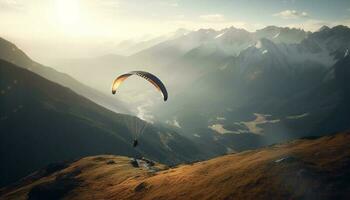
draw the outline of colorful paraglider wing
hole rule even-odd
[[[130,76],[132,75],[131,73],[127,73],[125,74],[124,74],[118,77],[113,81],[112,88],[112,94],[115,94],[117,89],[118,89],[122,82]]]
[[[161,81],[160,79],[159,79],[154,75],[148,72],[140,71],[133,71],[122,75],[118,77],[113,81],[112,88],[112,93],[115,94],[116,92],[116,91],[122,82],[130,76],[133,75],[137,75],[145,79],[154,85],[157,89],[157,90],[161,91],[162,95],[163,95],[164,101],[166,101],[168,97],[168,94],[166,89],[164,85]]]

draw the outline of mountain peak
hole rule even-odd
[[[278,31],[282,28],[280,27],[276,27],[278,26],[269,25],[271,26],[267,26],[261,29],[257,30],[257,32],[262,31]]]
[[[223,29],[227,31],[225,32],[234,32],[245,33],[249,34],[250,33],[246,30],[241,28],[237,28],[233,26],[230,27],[226,29]]]
[[[269,26],[266,27],[255,32],[256,37],[259,38],[267,38],[275,42],[280,43],[298,43],[304,39],[306,38],[309,33],[301,29],[285,27]]]
[[[339,25],[335,26],[331,28],[327,26],[323,26],[317,31],[314,33],[328,33],[330,31],[334,33],[339,33],[350,32],[350,28],[344,25]]]
[[[335,40],[339,40],[339,43],[342,43],[343,46],[346,46],[350,37],[350,28],[346,26],[342,25],[338,25],[331,28],[324,26],[320,29],[320,31],[315,32],[310,35],[310,38],[314,39],[321,42],[329,39],[332,38]]]
[[[330,30],[334,31],[349,32],[350,32],[350,28],[348,26],[342,25],[338,25],[336,26],[335,26]]]
[[[323,26],[320,28],[319,28],[317,32],[326,31],[331,29],[327,26],[325,25]]]
[[[20,49],[14,44],[9,41],[5,39],[0,37],[0,59],[6,60],[17,65],[25,66],[26,67],[30,67],[28,66],[34,62]]]

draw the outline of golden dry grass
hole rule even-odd
[[[143,199],[147,200],[176,199],[193,200],[220,199],[329,199],[333,198],[346,199],[350,197],[350,134],[344,133],[312,140],[299,140],[284,144],[277,145],[256,150],[228,155],[205,161],[168,169],[164,165],[156,164],[161,171],[153,173],[144,168],[135,168],[130,163],[130,158],[117,156],[105,155],[84,158],[73,163],[68,167],[49,176],[41,178],[18,188],[8,188],[2,192],[2,199],[25,199],[32,187],[52,181],[60,174],[70,173],[77,169],[81,172],[73,178],[80,180],[79,185],[64,195],[65,199],[83,200],[94,199]],[[114,165],[106,163],[111,160],[115,161]]]

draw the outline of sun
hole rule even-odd
[[[80,19],[80,1],[78,0],[56,0],[55,3],[56,13],[59,23],[66,26],[73,26],[79,23]]]

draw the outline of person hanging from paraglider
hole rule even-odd
[[[154,75],[148,72],[142,71],[132,71],[130,72],[119,76],[113,81],[112,86],[112,94],[115,94],[117,90],[123,81],[129,77],[129,76],[136,75],[145,79],[155,86],[158,91],[160,91],[163,96],[165,102],[168,98],[168,93],[166,88],[164,85],[161,80]],[[142,125],[138,124],[138,118],[135,117],[134,127],[133,127],[135,136],[132,144],[135,149],[138,145],[138,136],[141,135],[146,128],[148,123],[141,120],[140,121],[144,123]]]
[[[138,140],[136,139],[134,139],[133,142],[133,147],[135,148],[138,144]]]

